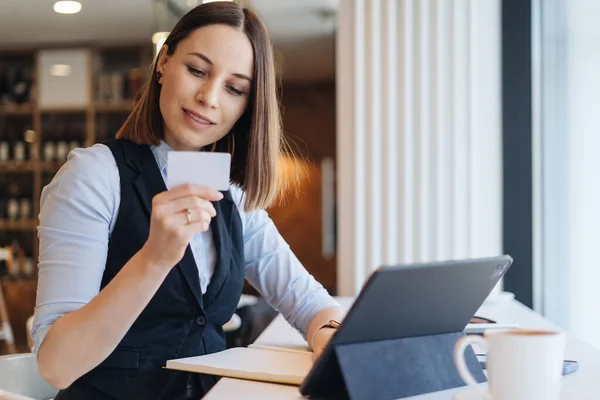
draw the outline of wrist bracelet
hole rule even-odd
[[[311,339],[310,343],[310,347],[314,350],[314,337],[316,333],[320,330],[324,328],[328,328],[337,329],[340,327],[341,323],[336,320],[332,319],[331,319],[317,328],[313,333]]]

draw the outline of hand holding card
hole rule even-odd
[[[225,191],[229,190],[231,157],[230,153],[200,152],[183,152],[173,151],[168,153],[167,170],[167,187],[169,190],[183,184],[193,184],[210,187],[220,191]]]

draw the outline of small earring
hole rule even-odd
[[[161,78],[162,80],[163,74],[159,71],[157,71],[156,74],[156,78],[157,82],[161,83],[160,82]]]

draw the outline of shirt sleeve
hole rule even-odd
[[[107,257],[109,235],[115,221],[120,199],[120,184],[118,170],[113,155],[108,147],[98,144],[86,149],[77,149],[71,152],[66,163],[55,176],[49,185],[44,188],[41,195],[38,233],[39,241],[38,287],[32,334],[35,352],[37,352],[52,324],[62,316],[78,309],[86,304],[99,293],[102,278]]]
[[[232,186],[231,190],[233,199],[238,207],[242,221],[244,233],[244,251],[246,263],[245,277],[256,288],[270,305],[282,314],[287,321],[305,337],[310,323],[315,315],[323,309],[340,305],[329,294],[324,287],[309,274],[291,250],[289,246],[280,234],[266,211],[260,210],[245,212],[243,205],[244,197],[240,188]]]

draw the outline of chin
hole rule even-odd
[[[205,135],[195,132],[186,132],[185,134],[174,137],[181,147],[189,151],[198,151],[204,147],[212,145],[213,141],[211,140],[206,140]]]

